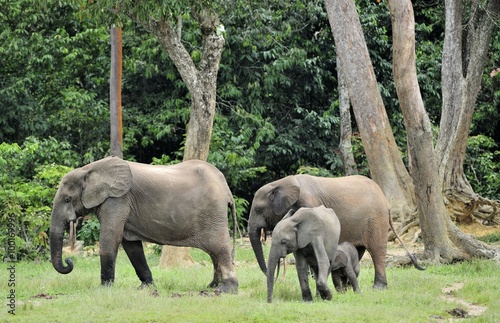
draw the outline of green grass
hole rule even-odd
[[[139,281],[125,254],[121,251],[117,260],[116,279],[113,287],[100,287],[99,282],[100,270],[99,257],[72,257],[75,265],[73,272],[67,275],[58,274],[48,262],[36,263],[16,263],[16,297],[18,302],[15,316],[7,314],[8,307],[4,305],[0,313],[0,322],[229,322],[314,322],[318,321],[339,322],[437,322],[436,317],[440,317],[447,321],[451,316],[447,311],[464,305],[452,303],[442,298],[442,288],[457,282],[463,282],[466,286],[453,294],[471,303],[478,303],[489,308],[483,315],[467,320],[474,322],[489,322],[500,321],[500,265],[495,261],[477,260],[452,265],[430,266],[425,272],[410,268],[387,268],[389,289],[381,291],[372,289],[373,267],[366,265],[362,267],[359,280],[362,294],[354,294],[351,290],[343,294],[334,293],[333,301],[323,301],[317,298],[311,303],[302,303],[300,290],[294,266],[288,266],[285,281],[275,286],[273,304],[266,303],[266,279],[258,268],[251,248],[247,245],[238,245],[236,271],[240,285],[238,294],[216,296],[206,286],[212,278],[212,265],[207,254],[193,248],[192,255],[198,264],[188,269],[160,270],[157,265],[159,256],[149,253],[148,258],[160,296],[153,298],[148,290],[138,290]],[[8,265],[3,263],[1,289],[1,295],[5,302],[8,295],[6,269]],[[35,297],[47,295],[53,298]]]
[[[491,233],[478,237],[477,238],[477,239],[487,243],[495,243],[500,242],[500,232],[493,232],[495,233]]]

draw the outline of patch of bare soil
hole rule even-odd
[[[214,292],[210,292],[206,290],[203,290],[197,293],[192,292],[184,293],[178,293],[176,292],[171,295],[172,298],[179,298],[188,296],[192,296],[211,297],[215,297],[220,296],[221,292],[217,290],[214,290]]]
[[[28,305],[37,307],[42,305],[41,299],[50,300],[54,299],[58,296],[56,295],[61,295],[63,294],[58,294],[52,295],[45,293],[40,293],[30,297],[30,300],[23,301],[19,300],[16,300],[16,306],[20,307],[21,306],[26,306]]]
[[[387,248],[387,264],[389,267],[408,266],[412,265],[404,250],[396,239],[394,242],[389,242]],[[421,241],[421,231],[419,227],[413,227],[401,237],[410,253],[420,255],[423,253],[424,247]],[[469,234],[475,237],[482,237],[494,233],[500,232],[500,226],[495,225],[493,226],[486,226],[475,222],[468,224],[458,224],[458,226],[462,232]],[[371,259],[366,252],[362,260],[371,262]],[[493,246],[500,245],[500,243],[494,243]]]
[[[481,237],[490,234],[500,232],[500,226],[494,225],[490,226],[486,226],[476,222],[469,224],[459,224],[458,227],[465,233],[470,234],[477,237]]]
[[[448,301],[460,304],[460,307],[457,307],[450,310],[447,312],[454,317],[453,321],[482,315],[487,309],[487,307],[476,304],[471,303],[463,299],[456,297],[453,293],[458,290],[464,287],[464,283],[458,282],[450,286],[447,286],[442,289],[443,294],[442,298]]]

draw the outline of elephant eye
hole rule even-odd
[[[257,213],[255,214],[261,214],[262,213],[262,209],[260,208],[256,208],[255,212]]]
[[[71,197],[67,197],[63,200],[67,203],[69,203],[71,201]]]

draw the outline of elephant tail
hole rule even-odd
[[[231,199],[229,202],[230,211],[232,215],[233,227],[233,245],[232,252],[231,257],[232,255],[233,265],[235,260],[236,246],[236,233],[238,228],[237,221],[236,209],[234,199]]]
[[[404,249],[407,255],[411,260],[415,268],[416,268],[419,270],[426,270],[426,268],[421,267],[418,263],[417,259],[414,255],[409,252],[404,243],[397,233],[393,226],[392,217],[389,209],[389,222],[390,226],[396,237]]]

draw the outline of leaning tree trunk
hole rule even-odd
[[[184,151],[184,160],[194,159],[207,160],[208,156],[214,118],[215,114],[216,86],[219,65],[225,41],[223,36],[219,34],[216,29],[219,25],[219,20],[216,14],[207,9],[199,12],[193,12],[199,24],[202,40],[202,58],[200,63],[196,66],[182,43],[180,35],[181,31],[181,19],[177,23],[178,29],[174,29],[173,22],[164,17],[161,21],[151,17],[145,21],[141,21],[136,17],[131,17],[142,25],[149,31],[154,34],[175,64],[192,97],[190,119],[187,128],[186,141]],[[160,261],[160,267],[172,267],[193,264],[189,248],[183,248],[164,246],[162,250],[162,255]]]
[[[470,16],[466,25],[462,24],[462,2],[453,1],[445,0],[446,15],[445,36],[442,63],[442,87],[443,103],[439,137],[436,147],[440,163],[439,168],[440,176],[443,180],[443,189],[448,210],[454,220],[469,222],[477,217],[492,220],[500,211],[500,204],[496,201],[490,201],[475,194],[464,173],[463,167],[466,153],[467,141],[477,96],[481,86],[482,75],[486,62],[493,29],[498,22],[500,7],[500,0],[491,0],[485,4],[478,2],[471,2]]]
[[[368,161],[372,178],[380,185],[389,202],[393,216],[405,220],[412,218],[416,210],[413,184],[402,160],[400,152],[396,144],[378,87],[356,8],[353,0],[325,0],[325,4],[336,47],[337,55],[340,60],[340,66],[347,84],[349,95]]]

